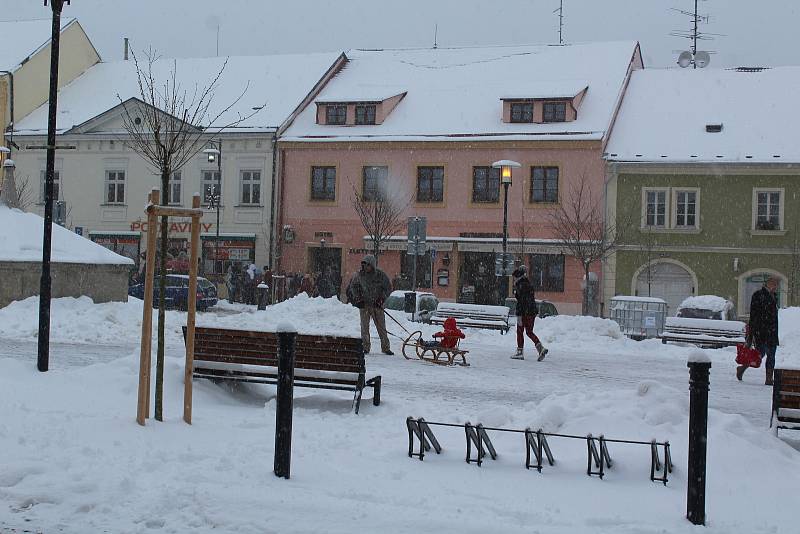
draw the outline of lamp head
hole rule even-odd
[[[511,185],[512,181],[512,169],[521,167],[521,164],[517,162],[509,160],[501,160],[493,163],[491,167],[500,169],[500,175],[501,183]]]
[[[202,151],[203,153],[207,155],[208,162],[211,163],[215,163],[220,154],[220,151],[216,148],[211,147],[213,148],[207,148]]]

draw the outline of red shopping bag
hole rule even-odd
[[[736,364],[757,368],[760,367],[762,359],[758,350],[741,343],[736,345],[737,349]]]

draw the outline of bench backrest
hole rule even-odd
[[[435,314],[442,316],[465,317],[500,319],[507,320],[509,315],[509,308],[502,306],[480,305],[439,302]]]
[[[278,339],[277,333],[216,328],[196,327],[195,332],[195,361],[204,361],[257,365],[277,367]],[[295,352],[295,368],[364,374],[365,368],[362,340],[357,338],[297,334]]]
[[[775,400],[779,408],[786,408],[800,410],[800,370],[796,369],[785,369],[775,368]]]

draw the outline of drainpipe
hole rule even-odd
[[[275,230],[276,218],[276,203],[277,163],[277,129],[273,134],[271,139],[272,147],[272,173],[270,217],[270,223],[269,236],[270,240],[269,253],[269,264],[271,269],[275,269],[276,234]]]
[[[16,146],[13,141],[13,133],[15,125],[14,122],[14,75],[12,71],[4,70],[0,70],[0,74],[5,74],[9,76],[9,96],[10,104],[9,102],[10,114],[10,125],[11,127],[10,132],[9,145]]]

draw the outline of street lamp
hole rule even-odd
[[[211,196],[210,200],[216,210],[216,230],[215,241],[214,270],[216,275],[216,267],[219,260],[219,243],[220,221],[221,187],[221,166],[222,154],[221,149],[222,147],[221,140],[218,140],[215,147],[213,141],[209,142],[210,146],[202,151],[206,155],[209,163],[217,163],[218,172],[216,179],[216,186],[215,190]]]
[[[501,160],[493,163],[492,168],[500,168],[500,179],[504,189],[504,210],[502,252],[502,276],[507,276],[507,249],[508,227],[508,191],[509,187],[512,183],[512,169],[521,167],[520,163],[509,160]],[[500,296],[500,304],[502,305],[504,299]]]

